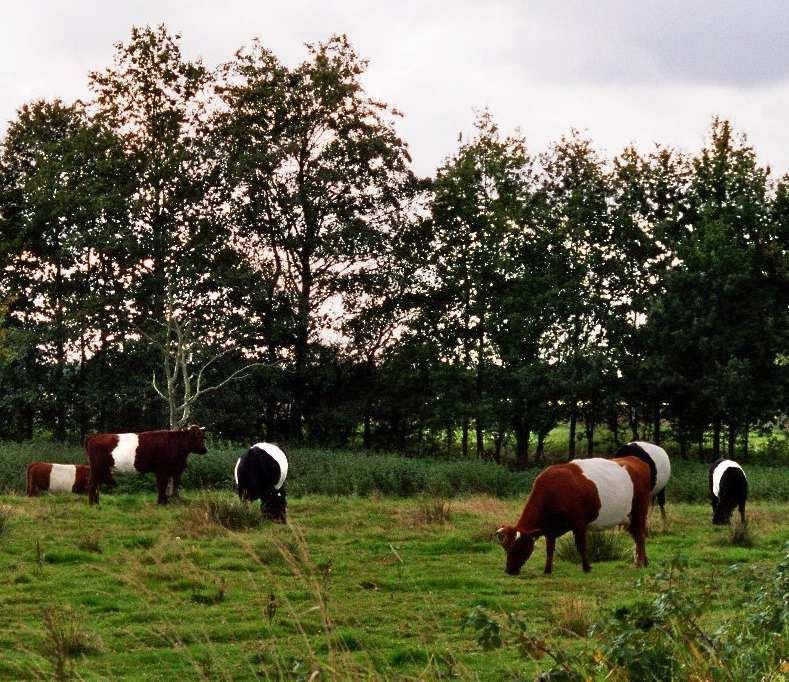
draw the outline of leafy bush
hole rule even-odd
[[[407,458],[392,454],[341,451],[300,448],[289,451],[289,471],[286,486],[290,495],[316,494],[365,496],[375,494],[402,497],[424,494],[447,498],[477,494],[525,499],[540,468],[515,471],[491,462],[475,460],[446,460]],[[26,464],[37,459],[68,463],[85,462],[84,452],[80,447],[32,441],[25,443],[0,442],[0,493],[24,493]],[[236,461],[245,448],[223,445],[209,447],[208,455],[191,455],[181,484],[185,490],[234,490],[233,472]],[[708,500],[708,471],[706,463],[674,460],[667,494],[670,501],[704,502]],[[774,501],[789,500],[789,467],[750,464],[745,467],[749,482],[749,498]],[[118,486],[109,494],[152,493],[155,489],[153,475],[117,475]]]
[[[501,619],[493,618],[480,607],[474,608],[462,625],[473,630],[477,641],[485,649],[508,646],[533,661],[547,656],[552,667],[538,679],[615,679],[669,681],[678,680],[780,680],[781,655],[789,646],[789,546],[787,542],[782,560],[770,575],[742,574],[744,592],[737,616],[725,622],[715,630],[708,628],[706,615],[714,608],[720,592],[713,582],[700,586],[685,577],[686,560],[678,556],[654,577],[640,580],[639,585],[645,595],[642,599],[617,607],[591,629],[589,639],[581,650],[572,652],[550,642],[544,633],[534,633],[528,619],[512,613]],[[731,566],[730,571],[742,573],[740,566]]]

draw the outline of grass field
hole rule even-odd
[[[548,663],[525,658],[507,649],[484,650],[461,622],[478,605],[493,615],[513,611],[521,615],[536,635],[568,652],[581,645],[587,625],[643,594],[636,581],[660,570],[678,553],[686,555],[692,584],[715,586],[715,597],[702,620],[711,627],[737,614],[747,596],[745,575],[763,576],[780,561],[788,532],[789,503],[757,502],[750,505],[752,546],[732,546],[728,528],[711,527],[708,505],[672,504],[665,528],[656,514],[647,548],[651,564],[647,570],[635,570],[629,558],[594,564],[589,576],[567,560],[558,560],[552,577],[541,575],[544,553],[541,542],[520,578],[505,576],[503,553],[492,539],[497,523],[516,519],[523,500],[473,496],[446,501],[432,497],[396,498],[308,495],[291,500],[289,527],[260,523],[255,507],[247,514],[227,491],[189,492],[166,509],[155,505],[153,492],[105,495],[99,508],[88,508],[84,497],[56,496],[29,499],[13,495],[0,496],[0,584],[0,678],[5,679],[215,679],[529,679]],[[235,532],[218,523],[224,511]]]

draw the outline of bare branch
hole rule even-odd
[[[246,372],[255,367],[268,365],[270,363],[260,362],[252,363],[235,371],[225,379],[219,383],[202,390],[198,393],[195,393],[190,400],[188,404],[193,404],[197,399],[198,397],[219,389],[234,379],[244,378]]]

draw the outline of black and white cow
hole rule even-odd
[[[671,465],[667,452],[661,447],[653,443],[642,441],[633,441],[620,447],[614,457],[635,456],[649,464],[652,487],[651,493],[654,504],[655,500],[660,507],[662,519],[665,519],[665,490],[671,474]]]
[[[745,513],[745,508],[748,492],[748,483],[743,470],[739,464],[731,460],[721,458],[712,463],[709,470],[709,487],[711,504],[713,509],[713,525],[725,525],[729,523],[734,508],[738,507],[742,524],[746,524]]]
[[[282,449],[275,444],[262,442],[254,445],[236,462],[234,474],[236,486],[240,499],[249,501],[260,500],[262,513],[273,520],[285,523],[287,503],[285,491],[283,487],[288,471],[288,460]]]

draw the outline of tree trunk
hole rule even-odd
[[[712,461],[717,460],[720,456],[721,432],[721,421],[719,417],[716,417],[713,424],[713,454]]]
[[[661,409],[659,403],[655,408],[654,418],[653,425],[653,442],[658,445],[660,444],[661,440]]]
[[[608,428],[612,435],[615,449],[619,447],[620,443],[619,438],[619,432],[618,413],[616,403],[610,406],[608,413]]]
[[[504,438],[505,432],[503,428],[499,428],[499,429],[495,436],[494,443],[494,460],[497,464],[501,464],[501,454]]]
[[[636,407],[632,404],[629,408],[629,421],[631,430],[632,440],[639,440],[638,425],[638,415]]]
[[[574,402],[571,406],[569,429],[568,456],[568,460],[575,459],[576,453],[576,424],[577,420],[576,405]]]
[[[682,419],[678,418],[676,422],[676,428],[680,449],[680,456],[683,460],[688,458],[688,447],[687,436]]]
[[[735,448],[737,432],[736,427],[732,424],[730,424],[728,430],[727,455],[729,459],[735,459]]]
[[[535,453],[535,462],[542,463],[544,459],[544,448],[545,440],[547,436],[547,432],[542,431],[538,431],[537,447]]]
[[[484,342],[485,337],[484,320],[484,312],[480,317],[477,336],[477,363],[476,382],[475,386],[476,392],[476,403],[477,411],[475,420],[476,434],[476,442],[477,458],[482,459],[484,452],[484,428],[482,410],[483,412],[483,392]]]
[[[309,340],[309,330],[312,284],[309,260],[302,259],[302,285],[300,290],[297,311],[297,326],[294,345],[294,389],[290,420],[290,437],[297,442],[302,440],[303,419],[306,394],[306,369]]]
[[[59,254],[56,258],[55,287],[55,312],[56,354],[55,397],[56,422],[55,427],[55,438],[64,441],[66,433],[66,414],[65,395],[66,391],[64,386],[66,358],[65,345],[65,332],[63,302],[63,279],[61,262]]]
[[[463,459],[468,457],[469,426],[469,420],[467,416],[464,416],[462,420],[462,430],[461,447]]]
[[[585,427],[587,443],[587,457],[591,457],[594,452],[594,436],[596,424],[594,416],[590,415],[585,420]]]
[[[747,420],[744,425],[742,430],[743,446],[743,460],[748,462],[749,456],[749,424]]]
[[[447,456],[450,457],[454,446],[454,436],[455,436],[453,424],[449,424],[446,429],[446,448]]]
[[[363,449],[367,450],[371,450],[371,416],[369,412],[369,409],[365,409],[363,428]]]
[[[530,428],[521,417],[516,425],[515,433],[516,439],[516,465],[519,469],[528,466],[529,458],[529,448]]]

